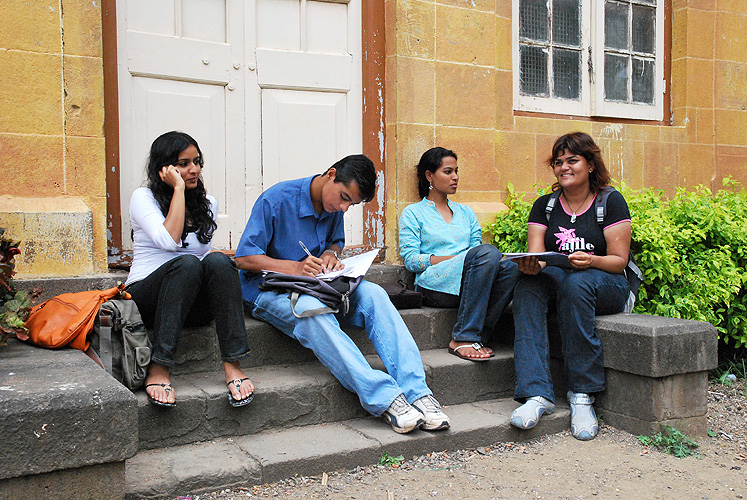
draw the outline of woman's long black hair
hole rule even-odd
[[[177,165],[179,154],[191,145],[195,147],[199,154],[201,166],[204,159],[198,144],[191,136],[183,132],[171,131],[159,136],[152,144],[147,165],[148,187],[152,192],[164,216],[167,216],[173,194],[173,188],[160,179],[161,170],[164,166]],[[217,225],[214,220],[201,174],[194,189],[185,190],[185,222],[181,238],[183,246],[187,246],[185,240],[188,232],[195,232],[198,240],[203,244],[210,242]]]

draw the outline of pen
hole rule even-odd
[[[303,242],[299,240],[299,243],[302,248],[306,254],[310,257],[314,257]]]
[[[310,257],[314,257],[313,256],[306,246],[303,242],[304,241],[299,240],[299,243],[302,248],[306,254]],[[326,273],[328,271],[326,267],[322,266],[322,272]]]

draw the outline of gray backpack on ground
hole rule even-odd
[[[87,353],[110,374],[117,380],[130,389],[143,387],[151,357],[151,343],[137,307],[133,300],[115,299],[102,304],[96,317],[93,330],[90,335],[90,347]]]

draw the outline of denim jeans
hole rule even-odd
[[[501,315],[512,299],[516,282],[521,274],[516,263],[509,261],[500,262],[501,253],[494,245],[484,244],[468,250],[463,267],[460,296],[419,288],[423,295],[425,305],[433,307],[459,307],[457,318],[452,334],[454,340],[460,342],[487,342]]]
[[[547,322],[547,312],[554,305],[557,312],[558,325],[561,338],[566,379],[572,392],[595,393],[606,389],[602,348],[601,343],[595,332],[595,316],[622,312],[629,293],[627,280],[623,274],[613,274],[595,269],[576,271],[547,265],[538,275],[521,275],[515,289],[513,307],[515,331],[514,357],[517,381],[514,398],[521,402],[530,397],[541,396],[556,402],[550,373]]]
[[[317,357],[347,389],[357,394],[362,405],[367,411],[376,416],[381,415],[398,395],[404,393],[408,403],[432,393],[426,384],[424,369],[418,348],[398,312],[391,303],[385,291],[380,286],[363,280],[350,299],[350,309],[347,315],[323,314],[306,318],[296,318],[291,311],[289,293],[261,292],[252,306],[253,316],[272,325],[313,351]],[[340,327],[339,320],[364,329],[385,366],[386,372],[372,368],[353,341]],[[321,307],[321,301],[308,295],[301,295],[296,305],[298,315],[305,311]]]
[[[246,333],[242,299],[238,272],[228,256],[218,252],[209,254],[201,261],[193,255],[184,255],[168,261],[142,280],[128,285],[128,291],[137,305],[146,326],[153,328],[154,341],[152,361],[171,368],[183,326],[205,326],[214,318],[223,362],[233,362],[247,358],[250,354]]]

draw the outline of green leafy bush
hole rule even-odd
[[[646,278],[640,290],[634,312],[711,322],[717,328],[720,337],[726,344],[742,348],[747,345],[747,297],[745,293],[747,282],[747,195],[739,183],[729,178],[723,180],[723,188],[715,193],[702,186],[689,191],[680,188],[672,199],[666,199],[663,191],[649,188],[634,191],[623,185],[617,188],[624,194],[632,215],[632,250]],[[528,202],[509,185],[508,211],[498,213],[495,222],[486,227],[486,232],[492,233],[494,244],[503,252],[525,251],[528,213],[534,200]],[[548,188],[537,191],[540,195],[546,193]]]
[[[653,446],[664,452],[672,455],[678,458],[685,458],[689,456],[700,457],[696,450],[700,446],[677,429],[669,426],[664,426],[664,431],[651,436],[642,435],[638,437],[639,442],[645,446]]]

